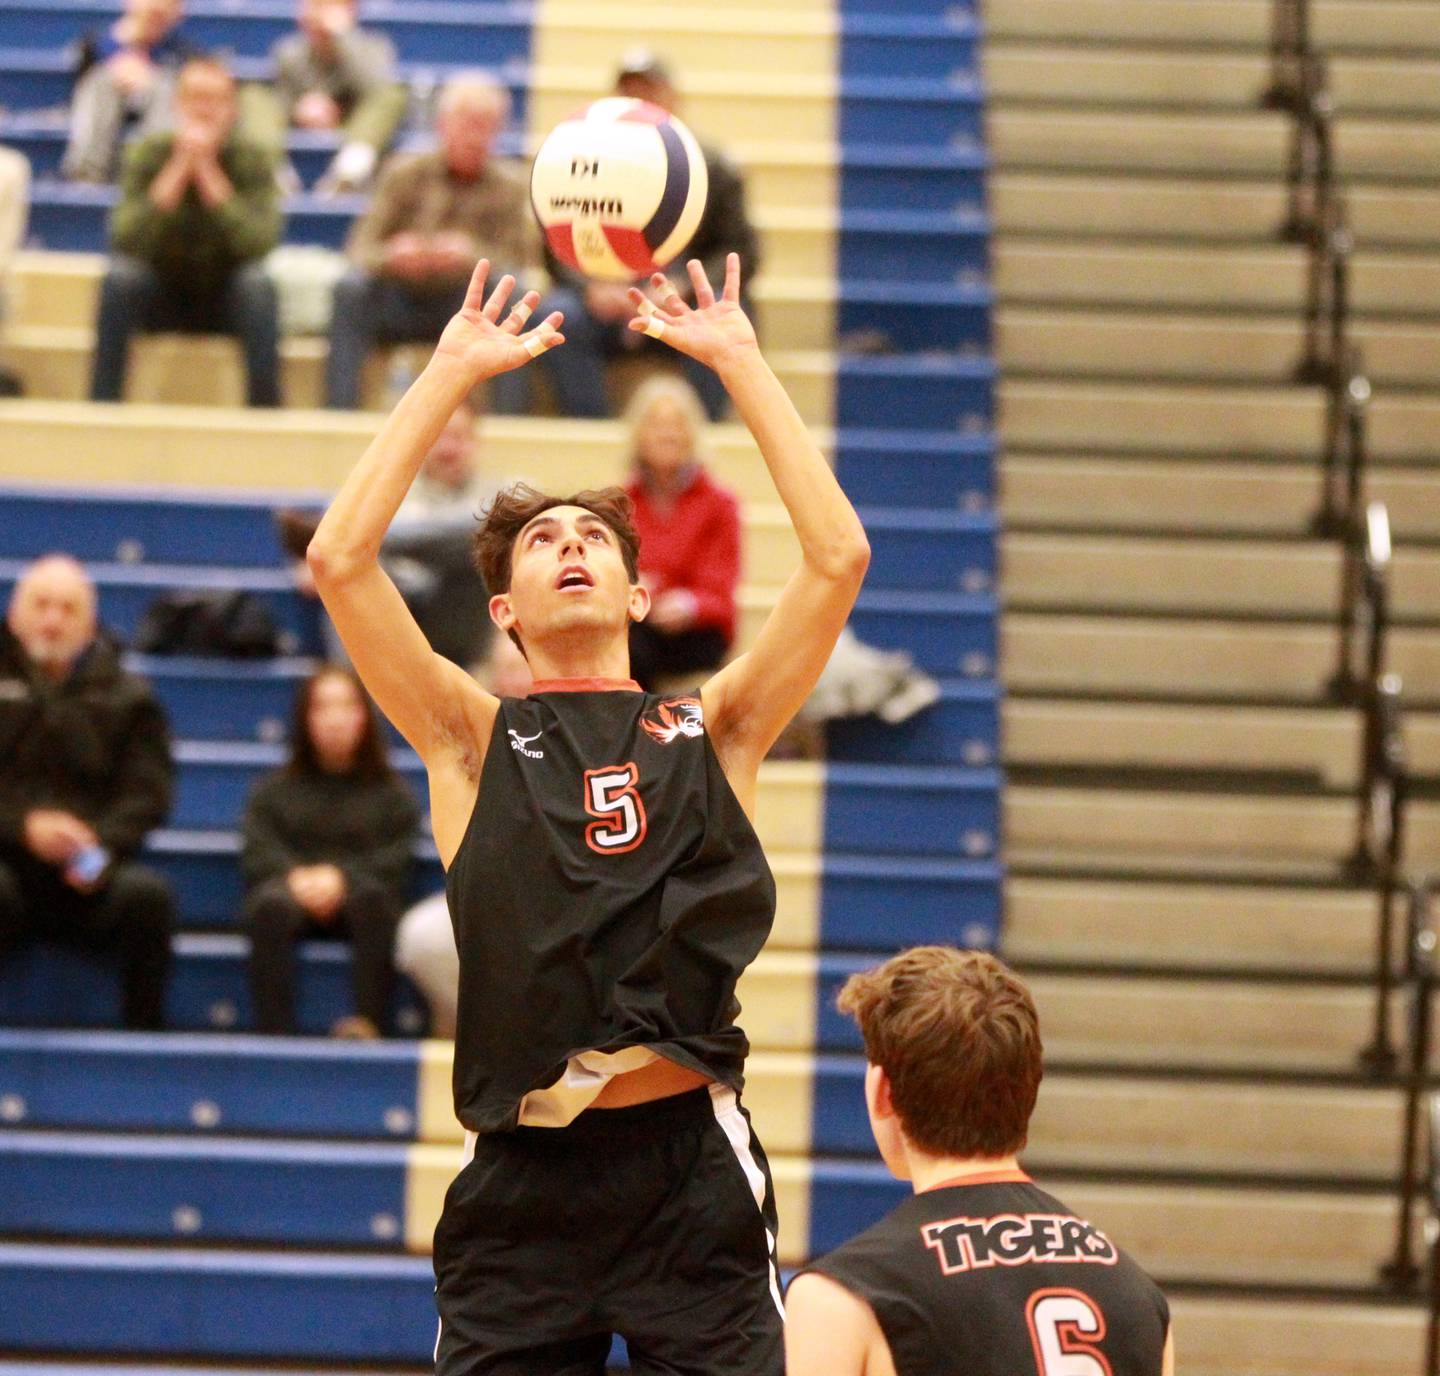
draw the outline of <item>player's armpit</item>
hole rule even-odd
[[[379,564],[370,560],[343,572],[330,567],[312,544],[310,563],[320,595],[360,678],[380,708],[431,769],[463,763],[458,756],[468,754],[482,760],[499,702],[465,672],[433,651],[392,581]]]
[[[1162,1376],[1175,1376],[1175,1354],[1173,1326],[1167,1333],[1162,1362]]]
[[[831,1279],[813,1272],[796,1277],[786,1293],[785,1351],[787,1376],[894,1376],[894,1368],[884,1337],[869,1305]]]
[[[750,650],[721,669],[702,689],[707,728],[729,773],[733,767],[757,768],[776,739],[804,704],[826,666],[853,607],[868,561],[857,558],[852,567],[820,572],[803,563],[789,579]]]

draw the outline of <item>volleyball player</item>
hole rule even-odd
[[[1037,1012],[1025,985],[991,955],[926,946],[903,952],[870,972],[852,976],[840,993],[839,1008],[859,1022],[868,1060],[864,1092],[873,1132],[885,1164],[915,1192],[883,1220],[801,1272],[790,1285],[786,1340],[789,1376],[1160,1376],[1174,1372],[1168,1306],[1160,1290],[1108,1237],[1035,1185],[1018,1164],[1043,1072]]]
[[[454,1090],[470,1158],[450,1189],[434,1242],[443,1375],[601,1373],[614,1333],[621,1333],[637,1371],[776,1376],[783,1370],[783,1314],[775,1263],[775,1207],[765,1158],[738,1103],[748,1042],[736,1024],[735,982],[763,945],[774,916],[775,886],[752,825],[759,762],[813,686],[852,607],[870,556],[861,524],[760,350],[740,302],[740,262],[731,254],[720,299],[692,261],[693,309],[658,275],[651,283],[659,307],[636,291],[634,328],[715,369],[758,445],[799,538],[801,561],[752,647],[690,696],[647,696],[629,679],[628,625],[649,610],[621,491],[556,498],[518,487],[498,497],[476,535],[493,621],[521,645],[537,681],[528,698],[499,700],[431,651],[376,558],[389,522],[448,415],[475,385],[564,343],[557,315],[526,331],[538,297],[531,292],[501,321],[514,282],[506,277],[485,301],[485,262],[426,368],[389,418],[322,520],[308,554],[320,593],[366,686],[424,761],[461,966]]]

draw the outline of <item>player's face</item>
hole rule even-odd
[[[581,507],[561,506],[540,514],[522,529],[513,549],[510,592],[492,599],[492,615],[503,630],[514,629],[529,649],[551,639],[568,640],[575,636],[603,638],[624,633],[630,620],[648,611],[648,598],[641,588],[631,584],[617,537],[599,517]]]

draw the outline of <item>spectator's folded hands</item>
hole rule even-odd
[[[77,852],[98,842],[94,831],[82,820],[67,812],[50,809],[35,809],[25,816],[23,828],[25,845],[36,858],[53,865],[67,864]]]

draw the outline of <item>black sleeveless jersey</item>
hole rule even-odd
[[[470,1130],[489,1133],[514,1127],[523,1095],[556,1083],[572,1055],[640,1046],[739,1090],[749,1043],[735,1022],[737,980],[764,944],[774,920],[776,887],[755,831],[731,789],[707,738],[699,696],[663,697],[584,680],[538,685],[527,699],[503,699],[483,768],[473,817],[447,875],[447,893],[461,965],[453,1084],[458,1118]]]
[[[1017,1172],[1004,1172],[913,1195],[876,1225],[807,1268],[830,1278],[869,1304],[887,1341],[899,1376],[1160,1376],[1169,1320],[1168,1304],[1157,1286],[1108,1238]]]

